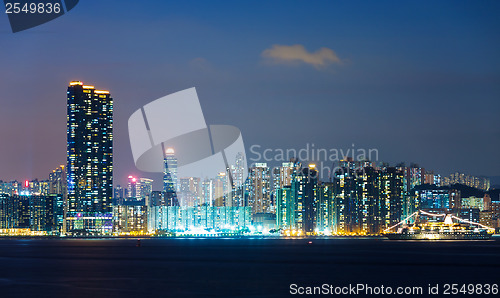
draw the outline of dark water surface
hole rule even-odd
[[[43,240],[0,240],[0,297],[266,297],[289,296],[291,283],[301,286],[320,286],[325,283],[337,286],[364,283],[374,286],[424,286],[427,290],[428,284],[445,283],[500,283],[500,240],[486,241],[403,242],[378,239],[166,239],[143,239],[139,248],[135,239],[83,240],[79,239]]]

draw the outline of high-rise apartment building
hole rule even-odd
[[[383,229],[385,229],[400,222],[403,218],[404,204],[405,203],[404,180],[403,172],[393,167],[384,167],[380,173],[380,186],[379,190],[380,194],[380,204],[382,221],[381,224]]]
[[[66,191],[66,185],[67,181],[66,174],[66,170],[64,165],[60,165],[59,167],[55,169],[50,173],[49,174],[49,193],[52,194],[58,194],[65,195]]]
[[[67,202],[69,216],[90,217],[98,217],[106,213],[112,212],[113,182],[113,101],[108,90],[95,90],[94,86],[86,85],[79,81],[74,81],[69,84],[67,91],[67,180],[68,195]]]
[[[266,163],[256,163],[255,166],[249,169],[249,179],[247,180],[249,197],[249,204],[252,208],[252,214],[259,213],[265,213],[270,212],[271,207],[270,190],[270,171]]]

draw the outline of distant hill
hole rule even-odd
[[[500,188],[495,188],[497,189],[493,189],[489,191],[488,192],[488,193],[490,196],[493,202],[494,201],[500,201]]]
[[[484,197],[484,196],[486,192],[482,190],[472,187],[467,186],[462,184],[454,184],[450,186],[453,190],[454,189],[460,190],[462,199],[463,198],[465,197],[465,198],[473,196],[476,197]]]

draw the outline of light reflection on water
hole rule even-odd
[[[287,295],[290,282],[314,285],[325,283],[346,284],[354,282],[391,285],[423,285],[440,282],[468,283],[477,282],[496,282],[500,265],[500,241],[455,241],[391,241],[383,239],[319,238],[279,239],[243,239],[239,238],[205,239],[186,238],[172,239],[141,239],[141,246],[137,247],[137,239],[38,239],[0,240],[0,292],[2,297],[30,297],[43,293],[50,297],[71,296],[117,296],[121,297],[164,296],[180,297],[237,296],[259,297],[266,294],[272,297]],[[476,272],[471,276],[462,272]]]

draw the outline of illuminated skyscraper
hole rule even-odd
[[[147,206],[149,206],[151,203],[151,197],[153,185],[153,181],[152,179],[144,178],[139,178],[140,186],[140,196]]]
[[[230,180],[229,176],[227,172],[220,172],[214,180],[213,178],[213,205],[219,207],[227,206],[225,207],[231,207],[232,201],[231,195],[228,190],[230,189]]]
[[[318,174],[316,170],[316,166],[314,164],[310,164],[308,168],[303,168],[294,172],[293,179],[291,183],[291,196],[295,206],[295,227],[300,230],[305,234],[310,234],[314,232],[315,228],[316,213],[317,209],[316,203],[316,188],[318,181]]]
[[[334,172],[335,194],[335,198],[334,202],[335,206],[335,222],[336,224],[334,232],[340,234],[348,234],[357,231],[357,227],[359,224],[358,210],[356,194],[356,177],[355,172],[356,162],[350,159],[340,161],[340,167]]]
[[[335,184],[330,182],[326,182],[328,183],[323,183],[317,186],[316,197],[316,225],[315,232],[329,235],[335,229],[336,223],[335,221],[336,219],[334,199],[334,192]]]
[[[181,207],[182,206],[195,207],[201,205],[200,200],[201,189],[201,185],[200,178],[196,177],[186,177],[179,179],[179,186],[178,199]]]
[[[295,204],[292,199],[291,192],[291,186],[285,186],[282,188],[278,188],[276,191],[276,214],[277,224],[278,228],[281,228],[286,230],[290,230],[295,228]]]
[[[153,180],[146,178],[137,178],[132,175],[128,176],[127,197],[124,201],[119,204],[119,205],[125,202],[135,202],[139,201],[143,202],[147,206],[149,206],[151,198],[152,186]]]
[[[249,179],[247,180],[249,197],[249,204],[252,208],[252,213],[263,213],[270,212],[271,207],[270,192],[270,171],[266,163],[256,163],[254,167],[249,169]]]
[[[125,190],[121,185],[117,185],[114,189],[114,198],[113,204],[118,205],[123,204],[123,202],[127,192],[128,192],[126,188]]]
[[[384,230],[385,229],[398,223],[404,219],[404,209],[405,205],[404,194],[404,177],[403,172],[393,167],[384,167],[380,173],[380,189],[379,187],[380,197],[381,214],[382,220],[381,224]]]
[[[66,192],[66,182],[67,182],[65,166],[64,165],[60,165],[59,167],[54,170],[50,173],[49,174],[49,193],[52,194],[59,194],[64,195]]]
[[[67,92],[67,166],[68,212],[85,216],[96,216],[100,214],[112,212],[111,206],[113,194],[113,100],[110,96],[109,91],[95,90],[94,86],[88,86],[78,81],[72,81],[68,87]]]
[[[231,165],[232,185],[232,190],[229,197],[231,197],[232,201],[230,206],[239,207],[245,206],[245,200],[244,189],[245,191],[244,185],[246,177],[246,163],[244,155],[241,152],[236,155],[235,165]],[[227,203],[226,206],[229,206]]]
[[[377,170],[369,165],[356,170],[356,187],[358,214],[359,221],[358,232],[369,234],[378,234],[381,230],[382,218],[381,214],[379,190],[379,174]]]
[[[127,198],[139,198],[140,196],[140,189],[138,184],[137,178],[136,178],[132,176],[128,176]]]
[[[178,189],[177,186],[178,182],[177,181],[177,159],[174,154],[175,154],[174,148],[166,148],[164,155],[164,181],[163,179],[164,185],[164,194],[166,201],[170,202],[174,205],[178,206],[177,193]]]

